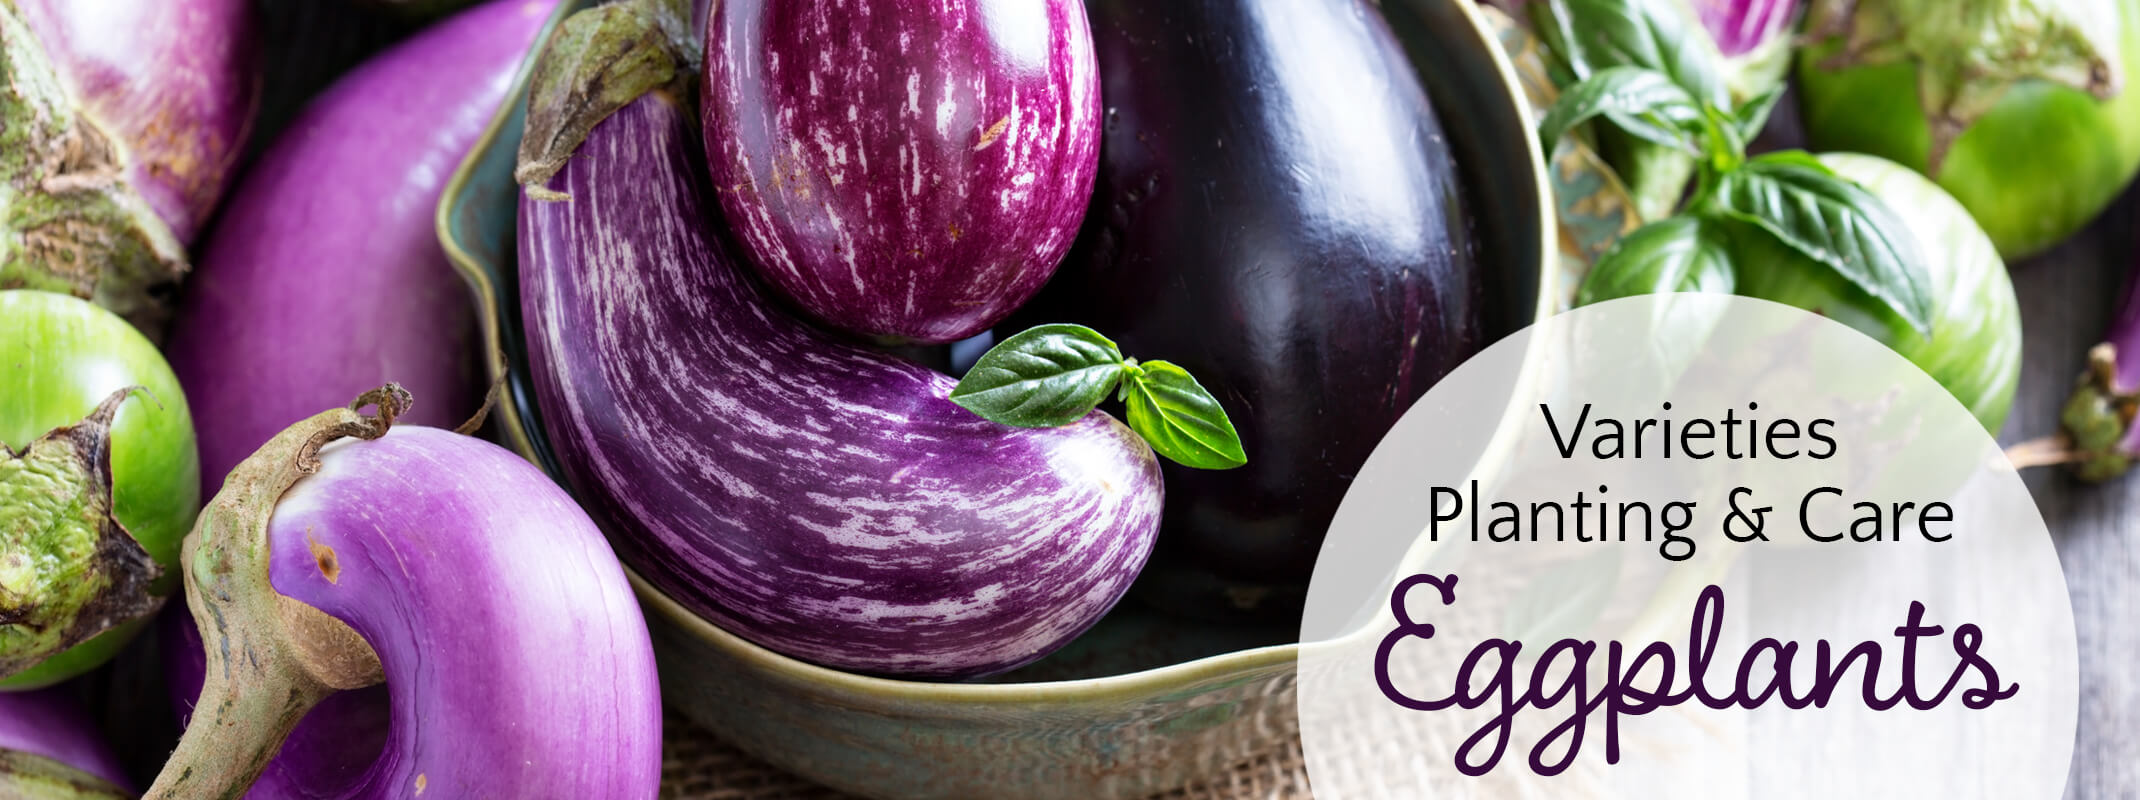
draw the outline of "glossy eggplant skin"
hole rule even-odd
[[[1091,43],[1081,0],[726,0],[713,9],[706,48],[702,127],[712,178],[738,245],[762,278],[816,320],[861,336],[946,344],[988,329],[1041,289],[1071,245],[1090,196],[1097,147],[1099,98]]]
[[[1095,198],[1079,242],[1056,276],[1017,322],[1077,322],[1095,327],[1136,357],[1168,359],[1188,368],[1219,398],[1241,432],[1250,463],[1236,471],[1212,472],[1165,465],[1169,498],[1160,543],[1138,593],[1176,610],[1231,615],[1304,586],[1338,501],[1378,440],[1429,386],[1482,346],[1480,281],[1457,166],[1424,90],[1378,12],[1363,0],[1092,0],[1088,4],[1103,84],[1103,145]]]

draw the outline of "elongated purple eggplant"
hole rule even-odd
[[[0,693],[0,797],[130,798],[125,789],[129,783],[114,754],[92,727],[85,712],[61,689],[22,693]]]
[[[248,0],[21,0],[0,5],[0,129],[8,132],[0,156],[0,288],[38,288],[94,299],[157,339],[169,315],[172,291],[188,269],[185,249],[225,188],[255,115],[260,88],[253,14]]]
[[[1330,518],[1355,472],[1384,433],[1430,385],[1482,346],[1479,319],[1481,286],[1456,165],[1427,97],[1379,14],[1363,0],[1097,0],[1090,6],[1109,115],[1094,206],[1078,248],[1019,322],[1077,322],[1105,332],[1128,352],[1162,353],[1194,374],[1221,402],[1240,432],[1249,464],[1215,473],[1167,465],[1167,520],[1145,592],[1170,608],[1218,614],[1286,596],[1269,590],[1304,585]]]
[[[124,177],[163,219],[180,242],[191,242],[216,206],[241,155],[258,107],[261,84],[255,14],[248,0],[16,0],[33,31],[49,51],[81,106],[123,150]]]
[[[860,672],[937,678],[985,675],[1028,663],[1081,633],[1117,602],[1146,560],[1157,526],[1162,491],[1156,458],[1126,426],[1099,412],[1063,428],[1025,431],[987,422],[949,401],[952,378],[906,361],[833,339],[786,314],[742,271],[721,239],[690,111],[676,97],[658,92],[641,97],[601,123],[546,188],[571,196],[564,202],[523,197],[520,219],[522,303],[540,409],[571,488],[610,532],[623,558],[666,594],[730,631],[790,656]]]
[[[286,426],[388,380],[402,383],[427,400],[413,423],[450,426],[472,414],[480,395],[473,298],[447,260],[435,235],[435,205],[444,184],[497,109],[521,61],[558,0],[492,0],[426,30],[364,64],[322,95],[249,173],[214,232],[199,270],[185,294],[168,352],[198,420],[204,494],[212,494],[228,470]]]
[[[657,793],[660,763],[660,705],[650,639],[622,569],[592,521],[540,470],[494,444],[437,429],[393,425],[408,396],[391,386],[359,399],[378,408],[376,418],[343,409],[315,416],[281,433],[234,471],[186,543],[188,605],[207,646],[203,686],[181,743],[148,795],[153,798],[265,797],[533,797],[648,798]],[[351,753],[364,755],[365,730],[376,730],[376,694],[347,705],[315,705],[341,691],[384,681],[390,717],[378,755],[360,770],[349,770]],[[285,741],[302,718],[307,736]],[[266,770],[273,784],[253,783]]]
[[[1098,78],[1082,0],[979,0],[961,3],[847,0],[723,0],[708,25],[703,93],[704,135],[714,183],[744,253],[767,281],[811,315],[835,327],[866,335],[935,343],[955,341],[985,330],[1023,303],[1047,281],[1075,237],[1091,191],[1099,138]]]

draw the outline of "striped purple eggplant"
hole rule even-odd
[[[236,469],[187,542],[188,604],[209,648],[188,640],[170,672],[176,692],[199,691],[185,735],[148,798],[254,797],[653,798],[659,785],[661,705],[649,635],[621,566],[591,520],[541,470],[494,444],[434,428],[392,426],[401,401],[381,394],[378,418],[342,410],[314,417],[279,435]],[[380,682],[386,692],[334,693]]]
[[[523,197],[520,222],[523,313],[540,410],[571,489],[606,526],[624,559],[668,595],[711,621],[770,649],[835,668],[912,677],[958,678],[999,672],[1032,661],[1082,632],[1114,605],[1147,559],[1163,497],[1157,459],[1127,427],[1100,412],[1057,430],[1012,429],[987,422],[947,400],[954,379],[903,360],[839,341],[788,315],[737,265],[721,237],[689,111],[678,98],[659,92],[639,98],[600,124],[546,188],[570,195],[569,203]]]
[[[474,411],[481,396],[474,299],[438,244],[435,205],[444,185],[499,107],[520,65],[558,0],[493,0],[436,25],[365,63],[318,98],[252,169],[220,220],[181,305],[167,352],[196,413],[204,495],[212,495],[227,471],[284,427],[388,380],[399,382],[426,399],[412,423],[451,427]]]
[[[0,149],[0,289],[29,288],[74,294],[109,308],[157,339],[168,318],[173,290],[189,269],[185,248],[213,209],[241,153],[257,109],[261,87],[255,17],[249,0],[18,0],[0,4],[0,130],[6,131],[7,146]]]
[[[113,753],[92,726],[87,714],[64,690],[52,689],[14,694],[0,691],[0,798],[62,797],[83,799],[132,797],[125,790],[130,784]]]
[[[1082,0],[894,0],[722,0],[709,20],[703,86],[703,129],[713,181],[744,253],[770,283],[816,319],[858,334],[931,343],[956,341],[987,329],[1028,299],[1050,277],[1075,236],[1091,192],[1099,144],[1099,81]]]

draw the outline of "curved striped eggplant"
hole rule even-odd
[[[829,337],[785,313],[742,272],[721,240],[689,111],[666,92],[642,96],[598,125],[547,188],[571,196],[560,203],[523,196],[520,223],[522,298],[532,371],[546,427],[575,494],[606,525],[624,560],[671,597],[730,631],[787,655],[853,671],[935,678],[984,675],[1031,662],[1088,628],[1118,600],[1144,563],[1156,530],[1162,491],[1156,458],[1126,426],[1099,412],[1057,430],[1012,429],[987,422],[946,399],[956,382],[941,373]]]
[[[50,689],[34,692],[12,693],[0,692],[0,797],[127,798],[126,787],[130,785],[115,755],[95,731],[86,714],[63,690]]]
[[[378,404],[377,418],[344,409],[318,415],[281,433],[233,472],[186,542],[188,606],[207,646],[205,670],[186,658],[171,673],[181,692],[200,674],[204,681],[181,743],[148,798],[236,797],[249,787],[260,797],[651,798],[659,788],[660,704],[649,635],[622,569],[593,522],[541,470],[494,444],[434,428],[392,426],[408,397],[392,386],[359,400]],[[376,757],[351,770],[378,721],[377,694],[347,695],[348,703],[318,705],[340,692],[384,681],[389,718]]]
[[[1099,92],[1091,39],[1082,0],[976,0],[960,3],[848,0],[722,0],[709,21],[702,96],[705,144],[715,186],[744,253],[774,287],[822,322],[856,333],[930,343],[953,342],[987,329],[1032,296],[1051,275],[1074,239],[1090,196],[1099,144]]]
[[[1076,322],[1103,331],[1129,352],[1162,353],[1197,376],[1231,414],[1249,458],[1247,467],[1220,472],[1167,467],[1170,500],[1158,554],[1140,593],[1176,610],[1226,616],[1243,609],[1295,614],[1326,528],[1353,475],[1399,416],[1439,378],[1481,348],[1481,273],[1475,259],[1458,168],[1430,101],[1373,4],[1364,0],[1095,0],[1091,8],[1109,118],[1089,228],[1055,279],[1021,315],[1021,322]]]
[[[440,23],[371,59],[319,96],[251,170],[217,224],[180,307],[167,351],[196,414],[204,496],[215,492],[226,472],[287,425],[387,381],[399,382],[426,399],[411,423],[451,427],[475,411],[481,396],[474,300],[440,247],[435,228],[436,203],[444,185],[489,122],[557,0],[493,0]]]

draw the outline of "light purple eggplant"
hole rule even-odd
[[[251,170],[219,222],[182,303],[167,352],[196,413],[205,496],[213,493],[228,470],[284,427],[388,380],[401,383],[426,400],[411,423],[451,427],[474,412],[481,394],[474,296],[444,255],[435,232],[436,204],[445,184],[492,117],[557,0],[491,0],[429,28],[363,64],[318,98]]]
[[[0,289],[26,288],[74,294],[110,309],[158,340],[170,318],[173,292],[189,270],[186,246],[224,188],[252,122],[260,91],[252,10],[247,0],[17,0],[0,4],[0,122],[8,145],[0,150]]]
[[[2140,458],[2140,263],[2128,271],[2117,308],[2101,341],[2091,347],[2086,355],[2086,367],[2060,413],[2062,440],[2029,443],[2008,453],[2019,465],[2066,462],[2077,476],[2092,482],[2111,480],[2127,473]],[[2039,450],[2053,456],[2039,462]]]
[[[806,312],[829,325],[866,336],[930,343],[957,341],[987,329],[1032,296],[1048,280],[1076,235],[1090,197],[1099,151],[1099,92],[1093,45],[1081,0],[973,0],[945,3],[916,0],[722,0],[707,27],[703,112],[705,144],[714,184],[744,253],[764,278]]]
[[[61,688],[17,693],[0,692],[0,797],[17,797],[16,790],[32,794],[31,778],[17,771],[48,769],[57,764],[60,775],[102,782],[105,789],[123,789],[131,785],[117,759],[92,725],[86,712]],[[43,763],[17,763],[24,755]],[[39,777],[49,780],[59,776],[48,773]],[[104,795],[85,793],[84,798]]]
[[[124,150],[125,178],[163,219],[180,242],[191,242],[216,206],[243,150],[257,111],[261,87],[255,15],[250,0],[15,0],[80,104]]]
[[[170,675],[177,692],[201,686],[181,743],[148,798],[258,797],[441,798],[512,797],[653,798],[659,787],[661,728],[660,701],[649,634],[622,569],[594,523],[539,469],[496,445],[448,431],[392,424],[401,402],[373,394],[360,402],[381,402],[377,418],[342,409],[299,422],[240,465],[187,541],[188,604],[209,648],[185,641]],[[383,679],[385,691],[336,695]],[[380,738],[380,701],[388,717]]]
[[[546,188],[570,195],[570,201],[521,200],[522,307],[540,410],[570,487],[610,533],[622,557],[666,594],[726,629],[786,655],[851,671],[923,678],[960,678],[1000,672],[1030,662],[1083,632],[1117,602],[1150,554],[1163,495],[1157,462],[1148,447],[1122,424],[1100,412],[1058,429],[1013,429],[983,420],[946,399],[955,380],[913,363],[834,339],[786,313],[745,274],[722,240],[689,108],[660,91],[637,99],[599,125]]]

